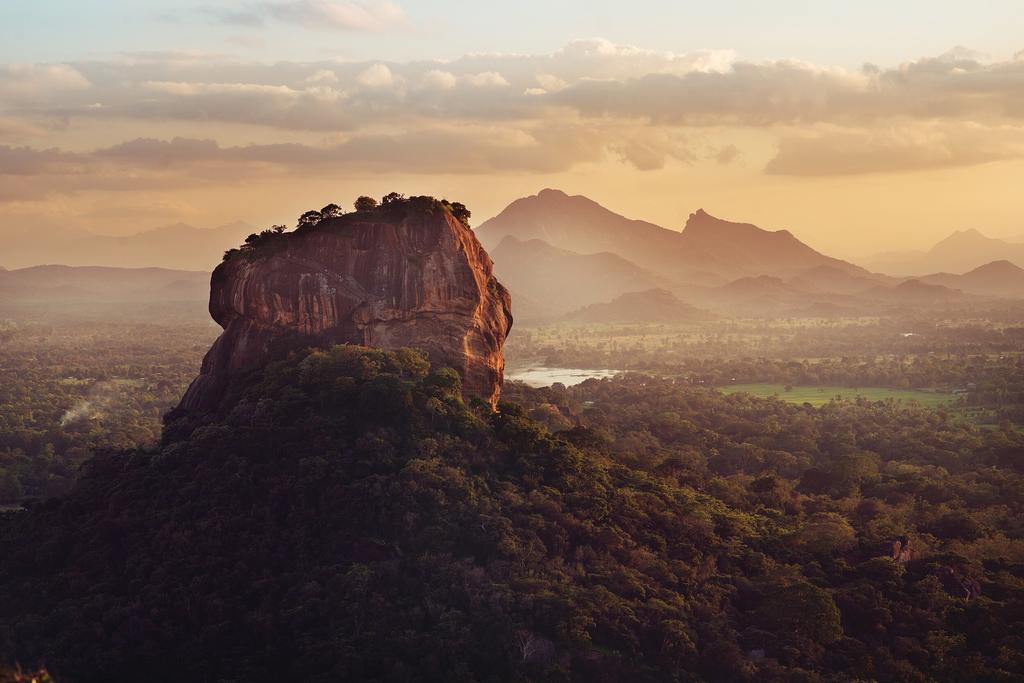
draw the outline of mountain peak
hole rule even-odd
[[[537,193],[537,197],[541,199],[559,199],[566,198],[570,195],[561,190],[552,188],[546,188]]]

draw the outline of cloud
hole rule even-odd
[[[91,84],[78,70],[71,66],[62,64],[48,65],[43,64],[39,65],[26,64],[24,65],[0,65],[0,108],[18,105],[38,104],[53,101],[64,94],[88,89]]]
[[[1024,121],[1024,60],[993,62],[963,49],[885,69],[873,66],[853,71],[788,60],[755,63],[739,61],[731,51],[668,52],[647,50],[596,39],[574,42],[552,53],[536,55],[479,54],[448,61],[372,62],[254,63],[212,55],[172,53],[124,56],[110,61],[58,66],[6,67],[0,76],[0,109],[9,116],[20,112],[66,118],[195,120],[253,124],[289,130],[347,131],[386,123],[406,124],[426,117],[478,121],[567,119],[571,117],[696,127],[744,126],[762,127],[828,123],[844,126],[867,126],[893,119],[952,119],[994,123]]]
[[[683,137],[654,130],[637,132],[629,129],[554,123],[523,126],[462,125],[437,125],[405,131],[345,134],[335,141],[317,145],[292,142],[223,146],[211,139],[177,137],[172,139],[138,138],[89,152],[70,152],[57,149],[36,150],[24,147],[0,146],[0,180],[19,178],[19,192],[28,197],[75,193],[90,189],[166,189],[201,186],[213,182],[236,183],[259,178],[295,177],[312,173],[322,177],[355,173],[458,174],[527,173],[552,173],[566,171],[578,165],[618,158],[640,170],[661,169],[670,158],[690,164],[697,157]]]
[[[395,84],[396,80],[394,75],[386,65],[382,64],[373,64],[358,74],[357,79],[358,84],[371,88],[385,88],[390,87]]]
[[[455,75],[450,72],[437,69],[431,69],[424,74],[420,79],[421,86],[428,90],[435,91],[442,90],[449,90],[455,87],[457,83],[457,79]]]
[[[719,163],[725,165],[731,164],[739,159],[741,155],[739,148],[733,144],[727,144],[715,151],[714,156],[715,160]]]
[[[878,172],[893,172],[965,166],[1024,157],[1024,127],[989,127],[971,123],[953,124],[931,123],[905,123],[901,125],[874,130],[848,129],[830,127],[818,132],[782,137],[776,156],[766,165],[765,172],[774,175],[809,176],[851,175]]]
[[[676,132],[657,129],[645,128],[625,136],[622,140],[611,145],[611,151],[638,170],[646,171],[663,169],[670,158],[689,165],[697,160],[697,156],[684,136]]]
[[[260,26],[271,21],[299,25],[307,28],[354,31],[378,31],[392,28],[405,22],[405,14],[400,6],[388,0],[287,0],[283,1],[251,2],[239,9],[222,10],[213,12],[217,19],[224,23],[246,26]]]
[[[494,71],[488,71],[480,73],[464,76],[464,81],[470,85],[477,87],[507,87],[511,84],[499,73]]]
[[[765,171],[785,175],[844,174],[968,165],[1019,156],[1019,130],[1024,124],[1024,58],[999,62],[962,48],[886,69],[870,65],[853,71],[788,60],[748,63],[727,50],[668,53],[589,38],[545,54],[474,54],[447,61],[374,62],[334,61],[261,63],[202,53],[145,53],[71,64],[0,67],[0,136],[14,146],[5,149],[9,169],[51,168],[64,176],[79,162],[97,170],[97,179],[116,165],[145,169],[153,175],[130,181],[164,183],[184,164],[199,165],[194,177],[248,161],[256,174],[287,166],[295,157],[327,169],[409,170],[410,166],[442,172],[511,172],[567,168],[596,159],[613,158],[641,170],[656,170],[670,163],[733,163],[745,150],[710,140],[729,128],[741,133],[729,139],[777,141],[778,149]],[[215,142],[187,143],[184,136],[165,143],[132,141],[74,158],[49,159],[11,151],[28,142],[32,131],[45,137],[61,124],[73,129],[82,123],[94,127],[130,124],[141,130],[191,131],[216,126],[236,140],[251,125],[261,129],[250,138],[280,145],[220,147]],[[360,12],[393,16],[383,4],[309,2],[244,3],[238,11],[257,12],[261,21],[295,21],[341,7],[360,10],[339,14],[354,28]],[[320,147],[308,145],[315,138],[332,141]]]

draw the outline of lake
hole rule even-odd
[[[613,370],[603,370],[568,368],[528,367],[506,372],[505,379],[509,380],[520,381],[532,387],[545,387],[557,382],[567,386],[575,385],[591,378],[601,379],[613,377],[618,372]]]

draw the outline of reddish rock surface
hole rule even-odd
[[[192,382],[179,407],[187,411],[213,410],[221,403],[231,373],[264,364],[281,347],[349,343],[388,349],[412,347],[424,350],[435,365],[450,366],[462,375],[464,394],[479,396],[495,406],[502,386],[504,363],[502,348],[512,323],[510,295],[492,274],[492,261],[469,228],[436,203],[429,211],[404,208],[350,214],[276,237],[249,250],[237,252],[216,268],[211,278],[210,313],[225,330],[205,356],[200,375]]]

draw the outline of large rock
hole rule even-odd
[[[435,365],[450,366],[461,374],[464,392],[496,404],[502,386],[504,363],[502,347],[512,324],[510,295],[492,274],[492,261],[472,232],[440,202],[421,198],[417,201],[396,202],[388,207],[325,220],[290,233],[269,235],[255,244],[231,253],[212,273],[209,312],[225,330],[204,358],[200,375],[192,383],[178,407],[187,411],[212,411],[220,406],[233,373],[250,369],[293,346],[350,343],[386,349],[413,347],[424,350]]]

